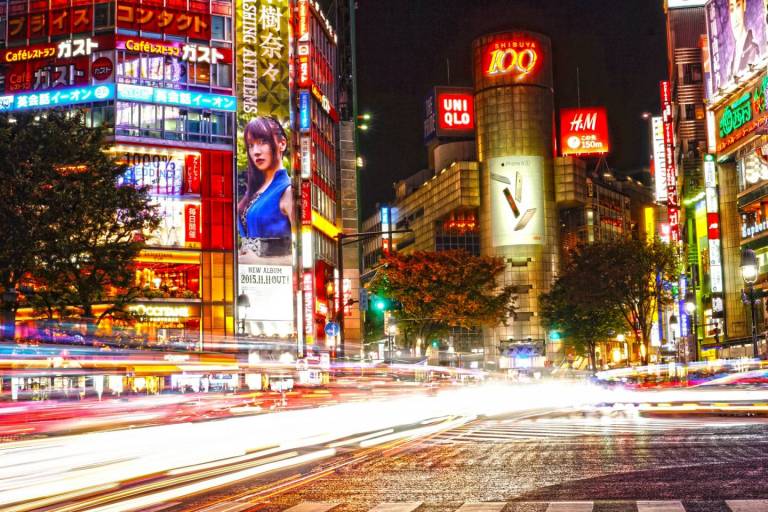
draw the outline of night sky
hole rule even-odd
[[[423,101],[433,85],[472,86],[470,52],[472,39],[485,33],[519,28],[541,32],[551,37],[554,55],[555,108],[577,105],[576,66],[580,69],[582,106],[606,105],[608,112],[613,150],[607,162],[618,171],[630,172],[648,166],[647,122],[640,118],[643,111],[659,112],[658,82],[666,77],[666,34],[662,0],[358,0],[357,18],[358,104],[361,112],[370,112],[374,118],[369,131],[360,135],[361,153],[365,161],[362,177],[362,206],[365,217],[373,212],[376,203],[393,199],[393,182],[426,167],[427,161],[423,140]],[[448,83],[446,59],[450,59],[450,84]]]

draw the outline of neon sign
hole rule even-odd
[[[610,150],[609,135],[606,110],[602,107],[595,107],[591,108],[575,108],[561,109],[560,116],[561,151],[563,156],[574,155],[605,154]]]
[[[0,96],[0,112],[7,112],[31,108],[45,108],[113,100],[116,92],[113,84],[103,84],[105,85],[79,87],[46,92]]]
[[[503,42],[495,44],[486,58],[485,72],[486,76],[496,76],[512,74],[519,76],[524,76],[534,71],[539,60],[539,54],[534,41],[527,40],[525,41],[513,41]]]
[[[439,130],[463,131],[474,129],[474,98],[472,94],[463,92],[451,93],[443,93],[438,91],[437,96],[438,124]]]
[[[117,84],[117,99],[122,100],[153,103],[167,105],[194,107],[234,112],[236,108],[236,98],[232,96],[188,91],[181,91],[170,89],[157,88],[127,84]]]

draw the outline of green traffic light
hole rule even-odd
[[[378,300],[375,302],[375,306],[378,310],[382,311],[385,309],[386,305],[384,301],[382,300]]]

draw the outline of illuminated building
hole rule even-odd
[[[667,10],[670,34],[678,34],[670,48],[670,64],[675,65],[673,76],[679,82],[677,99],[680,105],[676,114],[681,117],[678,139],[689,140],[682,131],[687,126],[688,111],[694,110],[698,140],[701,121],[696,104],[684,97],[690,78],[689,68],[698,69],[698,65],[682,62],[687,47],[701,48],[702,54],[699,90],[703,88],[706,100],[706,146],[698,148],[682,146],[680,158],[685,166],[686,157],[693,156],[699,168],[694,181],[686,178],[685,186],[694,185],[685,194],[689,207],[689,253],[698,253],[690,267],[698,281],[696,289],[699,339],[703,358],[752,355],[751,322],[749,307],[742,302],[742,290],[745,286],[739,269],[742,249],[756,250],[760,271],[755,289],[765,289],[765,265],[768,258],[768,246],[761,229],[768,201],[768,149],[768,139],[759,128],[766,120],[765,96],[768,79],[766,72],[766,7],[761,1],[745,12],[723,0],[713,0],[696,8]],[[758,48],[736,45],[732,36],[733,31],[754,34]],[[686,40],[679,35],[690,29],[690,17],[695,17],[701,44],[690,35]],[[757,308],[757,334],[765,332],[763,308]]]
[[[226,314],[226,305],[233,300],[232,223],[232,149],[235,99],[233,95],[232,54],[232,5],[230,1],[180,2],[147,6],[131,0],[84,4],[65,1],[20,3],[9,0],[0,3],[4,18],[0,40],[1,112],[75,105],[84,109],[88,126],[107,124],[114,127],[112,151],[129,165],[121,183],[148,187],[162,218],[158,231],[147,234],[148,247],[135,262],[136,284],[143,290],[135,305],[145,312],[136,332],[154,343],[176,342],[190,348],[201,348],[212,336],[232,334],[232,314]],[[174,310],[173,316],[153,313]]]
[[[130,308],[143,315],[136,332],[152,343],[180,342],[188,349],[221,349],[220,340],[237,335],[250,341],[280,341],[302,355],[305,344],[332,348],[323,328],[357,292],[357,262],[352,250],[344,277],[333,287],[337,265],[336,236],[341,229],[357,232],[357,177],[353,61],[353,27],[344,27],[344,63],[338,64],[338,35],[315,0],[184,0],[148,5],[133,0],[77,5],[65,0],[31,3],[0,0],[0,14],[7,15],[0,42],[0,113],[72,105],[84,109],[88,126],[114,126],[110,149],[129,165],[120,183],[148,187],[162,217],[158,231],[146,234],[147,247],[135,262],[136,283],[143,293]],[[248,187],[250,164],[244,133],[249,122],[269,117],[272,130],[285,132],[286,143],[279,171],[285,169],[293,210],[284,238],[247,232],[254,218],[248,216],[260,193]],[[351,339],[359,336],[359,314],[346,306]],[[346,5],[337,7],[345,22],[353,23]],[[344,73],[345,84],[336,83],[340,69]]]

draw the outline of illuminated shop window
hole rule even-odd
[[[215,112],[171,106],[152,105],[117,101],[116,106],[116,122],[115,129],[117,135],[156,138],[170,140],[211,143],[218,144],[230,144],[232,140],[233,113],[227,112]]]
[[[152,299],[172,298],[177,299],[200,299],[200,265],[180,263],[147,263],[141,262],[136,264],[134,283],[140,290],[139,298]]]

